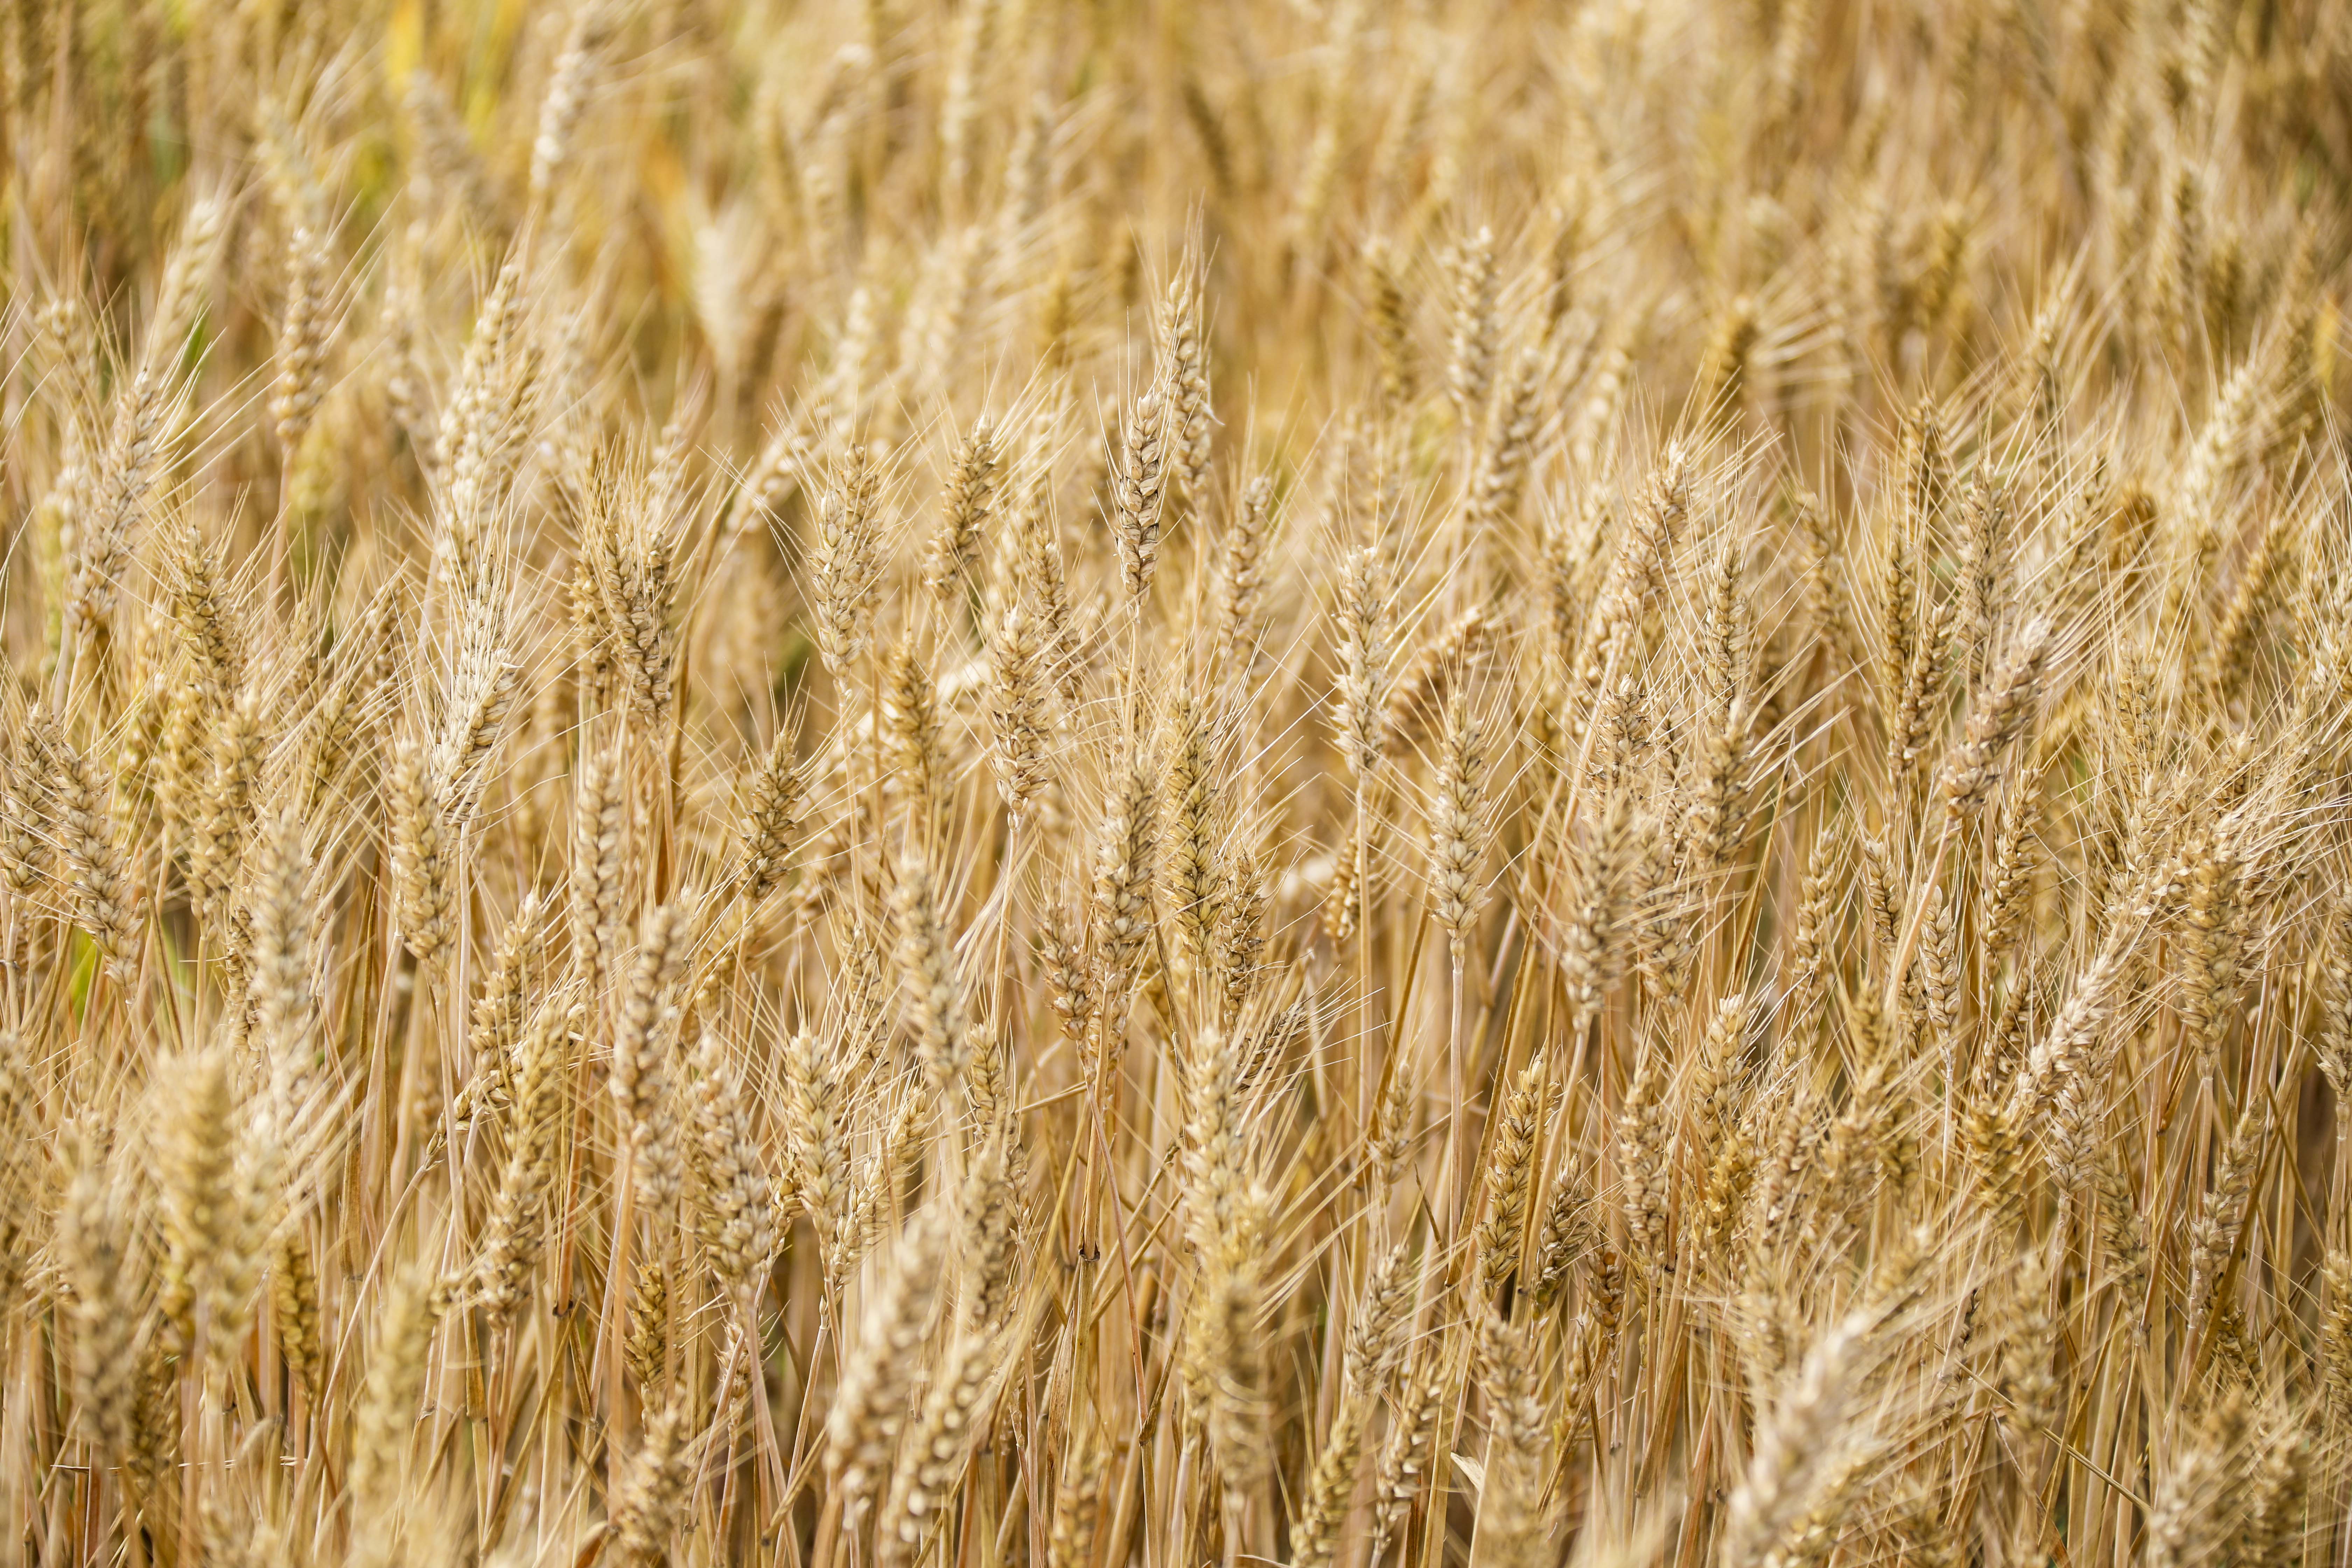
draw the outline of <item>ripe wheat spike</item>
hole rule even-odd
[[[0,1568],[2352,1568],[2352,7],[2337,0],[339,0],[304,5],[31,1],[0,26]]]

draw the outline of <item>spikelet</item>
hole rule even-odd
[[[1360,1399],[1344,1400],[1302,1491],[1303,1500],[1292,1533],[1292,1561],[1301,1568],[1330,1568],[1339,1543],[1339,1531],[1347,1514],[1362,1455],[1366,1408]]]
[[[824,1468],[831,1484],[838,1489],[853,1524],[889,1480],[891,1458],[905,1418],[907,1395],[919,1371],[915,1353],[928,1328],[935,1300],[931,1269],[941,1246],[941,1226],[935,1217],[919,1217],[900,1240],[879,1283],[871,1293],[856,1334],[847,1342],[841,1377],[825,1433]]]
[[[1351,1397],[1367,1399],[1386,1389],[1404,1350],[1409,1318],[1419,1282],[1416,1272],[1407,1268],[1408,1245],[1401,1241],[1377,1260],[1368,1271],[1347,1341],[1346,1384]]]
[[[1046,425],[1030,458],[1031,472],[1013,526],[1021,599],[1034,626],[1044,671],[1067,703],[1078,696],[1075,616],[1054,501],[1050,418],[1041,415],[1041,423]]]
[[[1037,946],[1043,978],[1062,1034],[1075,1045],[1082,1047],[1089,1036],[1101,999],[1096,987],[1091,957],[1074,931],[1075,922],[1061,906],[1050,904],[1040,922]]]
[[[1956,819],[1974,814],[1999,784],[1999,762],[2028,723],[2048,636],[2047,626],[2038,622],[2021,631],[1977,705],[1971,709],[1963,740],[1946,764],[1943,786],[1948,813]]]
[[[404,944],[427,974],[437,974],[446,948],[455,937],[455,887],[457,850],[437,788],[422,747],[410,739],[395,743],[389,791],[391,795],[393,855],[399,921]]]
[[[321,1331],[319,1283],[310,1248],[298,1233],[283,1228],[275,1242],[270,1269],[273,1327],[290,1378],[306,1397],[317,1398],[322,1364]]]
[[[1170,475],[1197,509],[1205,498],[1211,453],[1212,409],[1202,330],[1200,286],[1193,263],[1188,262],[1171,281],[1160,314],[1160,333],[1170,400],[1168,445]]]
[[[2181,1434],[2173,1460],[2158,1479],[2150,1500],[2146,1561],[2161,1568],[2181,1568],[2219,1558],[2229,1540],[2234,1462],[2246,1436],[2247,1414],[2243,1394],[2233,1391],[2221,1396],[2197,1424]]]
[[[1255,1180],[1245,1142],[1237,1042],[1213,1028],[1197,1035],[1186,1073],[1188,1104],[1184,1163],[1186,1203],[1199,1273],[1180,1355],[1184,1380],[1196,1404],[1229,1499],[1245,1496],[1272,1462],[1266,1430],[1265,1371],[1258,1314],[1262,1306],[1265,1195]]]
[[[1091,912],[1092,943],[1097,967],[1101,1013],[1107,1028],[1113,1031],[1124,1021],[1130,989],[1152,931],[1152,883],[1158,853],[1159,785],[1147,758],[1139,751],[1130,757],[1123,776],[1117,779],[1097,842],[1094,892]]]
[[[1047,634],[1027,595],[1015,595],[998,612],[989,636],[990,678],[988,706],[991,769],[1010,817],[1017,824],[1028,819],[1034,801],[1051,779],[1047,752],[1052,722],[1046,707],[1050,690]]]
[[[521,348],[525,312],[523,256],[511,252],[482,300],[457,374],[437,427],[443,464],[436,474],[433,580],[478,600],[488,586],[497,552],[487,548],[487,531],[511,473],[514,450],[530,414],[530,398],[536,383],[529,353]]]
[[[1255,659],[1257,651],[1265,583],[1265,561],[1274,502],[1274,482],[1263,474],[1249,480],[1223,537],[1218,579],[1218,605],[1221,656],[1227,672],[1238,675]]]
[[[383,1297],[374,1338],[366,1358],[364,1379],[353,1420],[349,1483],[358,1513],[376,1530],[387,1530],[401,1498],[402,1475],[425,1379],[429,1347],[442,1307],[441,1289],[421,1268],[412,1266],[393,1281]]]
[[[2330,1255],[2324,1268],[2325,1303],[2320,1340],[2321,1389],[2328,1409],[2338,1421],[2352,1414],[2352,1256],[2339,1249]]]
[[[480,1300],[493,1325],[509,1318],[527,1298],[532,1270],[543,1247],[547,1220],[546,1199],[553,1183],[564,1079],[572,1057],[572,1038],[585,1019],[578,1005],[561,1009],[551,1001],[542,1005],[528,1033],[517,1041],[512,1067],[510,1109],[507,1125],[507,1154],[482,1231],[476,1265],[476,1283]]]
[[[1495,315],[1498,279],[1492,230],[1484,226],[1460,243],[1449,260],[1452,324],[1447,388],[1460,423],[1474,430],[1486,410],[1498,325]]]
[[[1377,236],[1366,243],[1361,259],[1367,284],[1367,318],[1375,350],[1382,410],[1391,418],[1410,405],[1417,393],[1417,371],[1412,340],[1410,306],[1392,247]]]
[[[1391,588],[1386,563],[1377,546],[1366,546],[1350,552],[1343,569],[1336,614],[1341,675],[1333,720],[1336,743],[1360,790],[1370,785],[1385,752],[1385,728],[1391,660]]]
[[[593,986],[599,985],[615,959],[622,933],[621,910],[627,851],[627,791],[620,757],[614,752],[601,752],[583,746],[574,799],[574,825],[571,870],[571,914],[574,961]]]
[[[163,1152],[161,1177],[163,1257],[160,1305],[183,1347],[203,1341],[215,1355],[226,1357],[239,1333],[258,1274],[271,1171],[257,1163],[243,1131],[226,1059],[220,1051],[205,1051],[172,1062],[167,1090],[174,1110],[171,1136]]]
[[[961,440],[946,482],[941,519],[926,557],[923,580],[933,595],[943,599],[959,587],[971,570],[992,514],[1000,458],[993,426],[983,416]]]
[[[1483,1310],[1476,1314],[1476,1369],[1487,1403],[1489,1432],[1473,1550],[1482,1562],[1516,1565],[1534,1563],[1548,1531],[1544,1494],[1550,1424],[1538,1388],[1536,1363],[1525,1330],[1509,1328],[1494,1310]]]
[[[785,1046],[782,1067],[787,1089],[786,1112],[793,1193],[799,1205],[808,1213],[819,1230],[820,1239],[829,1241],[840,1229],[850,1195],[850,1173],[846,1142],[841,1120],[841,1088],[832,1059],[809,1031],[796,1033]]]
[[[1171,404],[1176,395],[1166,368],[1136,396],[1115,456],[1112,489],[1112,520],[1124,591],[1130,601],[1140,601],[1148,594],[1158,568],[1162,516],[1166,500]]]
[[[943,727],[929,660],[909,640],[900,639],[886,658],[880,712],[887,753],[891,770],[886,786],[917,835],[928,837],[935,833],[947,805],[947,762]]]
[[[1475,605],[1454,620],[1438,637],[1427,643],[1395,680],[1388,703],[1383,731],[1389,754],[1401,757],[1423,748],[1447,720],[1452,699],[1462,691],[1486,662],[1499,628],[1487,610]]]
[[[687,1495],[691,1460],[679,1409],[667,1405],[650,1416],[637,1453],[631,1458],[613,1504],[610,1520],[617,1559],[634,1568],[653,1568],[670,1560],[669,1542]]]
[[[1185,952],[1197,969],[1207,967],[1223,909],[1224,885],[1221,847],[1223,835],[1217,763],[1207,718],[1188,698],[1178,698],[1168,721],[1172,738],[1161,795],[1167,804],[1165,885],[1172,906],[1171,914]]]
[[[1372,1539],[1376,1545],[1386,1542],[1429,1484],[1438,1459],[1435,1445],[1446,1399],[1445,1382],[1430,1368],[1420,1368],[1404,1375],[1397,1418],[1391,1426],[1375,1474]]]
[[[1493,1142],[1486,1177],[1488,1211],[1478,1233],[1478,1270],[1482,1287],[1490,1297],[1500,1292],[1519,1269],[1525,1221],[1534,1172],[1534,1158],[1545,1110],[1546,1064],[1540,1053],[1527,1064],[1513,1084]]]
[[[1570,984],[1579,1030],[1590,1023],[1622,968],[1627,933],[1628,898],[1627,886],[1633,826],[1631,799],[1621,791],[1604,804],[1599,822],[1573,844],[1575,900],[1572,918],[1564,939],[1563,965]]]
[[[809,595],[816,621],[818,647],[827,669],[838,676],[856,666],[869,644],[885,562],[877,511],[880,478],[866,446],[850,446],[838,463],[823,501],[811,551]]]
[[[43,795],[54,814],[49,836],[62,854],[75,917],[106,959],[109,973],[127,981],[140,915],[140,902],[111,816],[110,788],[102,774],[44,716],[35,716],[30,741],[36,755],[45,758],[48,775]]]
[[[2190,1324],[2200,1324],[2213,1304],[2219,1280],[2237,1247],[2255,1167],[2262,1158],[2269,1131],[2267,1107],[2259,1101],[2248,1108],[2222,1148],[2204,1209],[2190,1227],[2189,1261],[2189,1278],[2185,1311]]]
[[[1660,1072],[1654,1057],[1646,1057],[1625,1090],[1624,1109],[1617,1119],[1619,1173],[1628,1251],[1638,1262],[1654,1267],[1664,1264],[1669,1243],[1666,1154],[1667,1133],[1661,1107]]]
[[[1471,713],[1466,700],[1457,692],[1450,707],[1431,815],[1430,879],[1433,917],[1459,952],[1467,942],[1486,900],[1486,887],[1484,867],[1490,834],[1486,800],[1486,765],[1482,728]]]
[[[679,1008],[676,993],[685,968],[687,938],[682,914],[674,906],[659,905],[647,911],[641,928],[638,948],[620,1005],[613,1044],[609,1084],[627,1140],[635,1178],[647,1210],[659,1213],[676,1199],[680,1188],[682,1151],[677,1107],[672,1101],[674,1037]]]
[[[1101,1488],[1108,1458],[1097,1440],[1074,1434],[1070,1438],[1057,1480],[1047,1541],[1048,1568],[1083,1568],[1091,1562],[1099,1520]]]
[[[1491,409],[1464,506],[1464,524],[1474,537],[1502,529],[1515,521],[1536,449],[1549,358],[1540,343],[1529,343],[1517,350]]]
[[[583,0],[574,8],[562,48],[553,64],[541,101],[527,180],[528,199],[533,210],[543,210],[551,200],[557,179],[572,153],[578,120],[589,102],[600,49],[613,19],[603,0]]]
[[[673,426],[651,456],[632,452],[621,458],[600,452],[592,464],[583,550],[600,632],[600,649],[610,664],[631,717],[656,735],[668,721],[675,695],[676,633],[670,623],[677,584],[675,563],[682,425]]]
[[[322,376],[328,331],[327,258],[324,237],[303,224],[298,224],[288,237],[286,298],[278,330],[276,384],[270,406],[282,461],[289,468],[315,416],[323,394]]]
[[[694,1075],[693,1142],[698,1216],[704,1247],[717,1278],[739,1297],[755,1293],[759,1277],[779,1247],[773,1189],[739,1076],[719,1035],[706,1028],[691,1059]]]
[[[249,689],[237,692],[219,712],[212,731],[203,796],[194,812],[190,847],[189,880],[192,900],[207,918],[217,922],[226,914],[223,904],[236,881],[245,837],[255,810],[254,795],[267,745],[258,695]]]
[[[60,1217],[58,1244],[72,1310],[72,1393],[81,1429],[104,1451],[120,1461],[129,1457],[134,1439],[136,1385],[136,1345],[140,1321],[127,1254],[131,1241],[120,1194],[85,1151],[82,1163],[69,1180]]]
[[[1752,1457],[1728,1506],[1720,1560],[1729,1568],[1746,1568],[1767,1560],[1802,1521],[1824,1484],[1835,1475],[1838,1439],[1842,1438],[1864,1321],[1856,1313],[1835,1323],[1814,1342],[1800,1367],[1783,1381],[1768,1418],[1759,1420]]]
[[[300,817],[281,808],[261,826],[256,858],[247,996],[279,1115],[289,1115],[310,1067],[310,1034],[318,1006],[315,980],[317,924],[310,884],[312,868]]]
[[[97,487],[85,509],[66,577],[65,596],[68,624],[101,648],[113,626],[116,600],[136,535],[149,507],[177,394],[170,384],[171,367],[141,368],[117,395],[110,430],[97,467]]]
[[[980,1418],[997,1368],[993,1337],[966,1327],[951,1336],[932,1370],[929,1385],[892,1479],[877,1527],[877,1563],[900,1568],[918,1560],[932,1539],[952,1500],[969,1454],[986,1430]]]

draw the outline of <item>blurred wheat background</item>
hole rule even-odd
[[[1236,1568],[2352,1564],[2352,518],[2342,308],[2352,262],[2352,8],[2328,0],[965,0],[21,1],[0,16],[0,1564]]]

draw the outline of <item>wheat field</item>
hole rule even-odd
[[[2352,8],[2334,0],[645,0],[24,1],[0,16],[0,1567],[1362,1568],[2352,1566]]]

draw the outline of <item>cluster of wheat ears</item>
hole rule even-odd
[[[2352,528],[2340,305],[2352,273],[2352,8],[2328,1],[955,0],[26,4],[0,16],[0,1565],[994,1568],[1628,1564],[2345,1565],[2352,1556]]]

